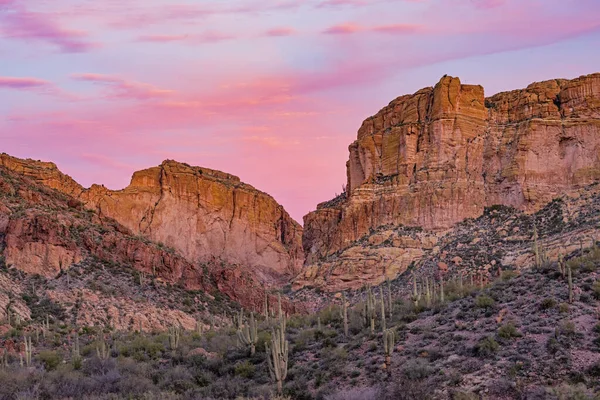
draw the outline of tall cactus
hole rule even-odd
[[[263,312],[265,319],[266,323],[269,324],[269,310],[268,297],[268,293],[266,289],[265,288],[264,295],[264,299]]]
[[[346,298],[345,293],[342,293],[342,312],[343,324],[344,334],[347,339],[348,335],[348,311]]]
[[[537,228],[534,220],[533,241],[534,239],[532,250],[534,254],[535,265],[536,269],[540,268],[542,264],[542,260],[538,241],[538,237]]]
[[[72,360],[73,364],[78,364],[81,360],[80,350],[79,337],[78,333],[76,333],[72,347]]]
[[[197,319],[196,322],[195,329],[195,333],[200,336],[203,334],[203,326],[200,319]]]
[[[412,278],[413,276],[413,292],[412,299],[414,303],[415,308],[418,307],[419,302],[421,299],[421,293],[418,286],[416,275],[413,272]]]
[[[381,300],[380,304],[381,308],[381,323],[382,331],[386,331],[386,321],[385,304],[385,300],[382,287],[380,285],[380,296]]]
[[[238,326],[237,333],[239,340],[246,346],[250,346],[250,354],[253,355],[255,354],[255,348],[258,338],[257,324],[256,324],[253,311],[251,314],[249,324],[245,324],[243,320],[243,310],[240,310],[238,322]]]
[[[574,299],[573,285],[572,278],[572,269],[569,263],[568,265],[567,263],[568,286],[569,299],[569,303],[573,303]]]
[[[440,278],[440,303],[443,304],[445,303],[445,297],[444,286],[444,282],[443,278],[444,277]]]
[[[169,340],[169,345],[171,349],[172,350],[176,350],[179,346],[180,341],[181,329],[179,326],[172,326],[168,328]]]
[[[375,301],[371,286],[367,286],[367,297],[365,305],[365,322],[366,326],[370,328],[371,333],[375,333]]]
[[[278,394],[281,394],[283,382],[287,377],[288,365],[288,342],[285,338],[285,333],[280,327],[272,330],[271,345],[270,347],[267,343],[266,348],[267,358],[269,373],[272,380],[276,382]]]
[[[426,277],[425,280],[425,295],[426,305],[427,307],[431,307],[431,298],[432,300],[430,285],[428,277]]]
[[[565,265],[565,261],[562,252],[558,254],[558,268],[562,278],[564,279],[565,277],[566,270]]]
[[[103,340],[98,344],[96,344],[96,353],[99,359],[103,360],[107,360],[109,358],[110,352],[109,352],[105,341]]]
[[[29,367],[31,366],[32,354],[33,348],[32,346],[31,337],[24,337],[24,342],[25,360],[26,366]]]
[[[281,330],[285,333],[287,324],[286,316],[283,313],[282,308],[281,295],[282,294],[278,293],[278,306],[279,318],[279,322]]]
[[[386,329],[383,333],[383,341],[385,357],[385,368],[387,371],[388,376],[391,376],[391,356],[394,350],[395,342],[395,333],[393,329]]]
[[[388,309],[390,322],[393,316],[393,309],[392,294],[391,283],[389,278],[386,278],[387,289]]]

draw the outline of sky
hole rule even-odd
[[[301,224],[302,216],[342,191],[349,148],[362,121],[399,96],[433,85],[445,74],[460,77],[463,83],[484,85],[487,95],[528,86],[531,82],[557,78],[569,78],[600,71],[600,0],[115,0],[0,0],[0,150],[13,156],[51,161],[85,187],[97,182],[113,189],[126,188],[134,171],[154,166],[168,159],[225,171],[272,195]]]

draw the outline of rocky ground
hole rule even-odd
[[[560,272],[556,263],[549,262],[540,267],[520,271],[506,270],[492,282],[469,284],[450,281],[446,283],[444,300],[432,298],[430,305],[423,296],[415,306],[413,299],[393,296],[393,316],[386,316],[386,326],[395,332],[396,339],[391,361],[391,378],[384,372],[381,315],[377,315],[374,333],[365,325],[360,301],[348,310],[349,336],[344,336],[341,306],[332,303],[313,315],[298,314],[289,316],[285,338],[289,341],[289,371],[283,387],[285,395],[298,399],[593,399],[600,393],[600,248],[593,247],[567,254],[567,263],[572,269],[573,301],[569,302],[568,280]],[[234,325],[225,320],[199,332],[194,328],[182,331],[181,341],[177,348],[171,348],[168,332],[157,330],[119,330],[76,323],[75,310],[60,309],[51,300],[43,302],[45,309],[31,308],[33,320],[1,326],[4,348],[9,349],[8,364],[0,374],[0,398],[77,398],[82,395],[91,398],[235,398],[242,396],[269,399],[275,387],[267,371],[265,346],[270,340],[270,325],[260,315],[256,354],[249,356],[249,348],[239,343]],[[30,368],[19,366],[20,343],[25,335],[33,338],[33,360]],[[38,332],[44,313],[54,313],[45,338]],[[104,359],[96,354],[96,349],[104,341],[111,354]],[[75,340],[80,340],[81,361],[74,361],[73,348]],[[21,297],[28,305],[33,301],[23,292]]]

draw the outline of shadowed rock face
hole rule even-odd
[[[131,184],[123,190],[113,191],[97,184],[86,190],[69,177],[61,173],[54,164],[29,160],[22,160],[3,154],[0,158],[1,165],[81,201],[88,208],[94,209],[101,215],[114,219],[132,232],[175,249],[191,263],[208,262],[220,259],[228,263],[238,265],[259,281],[271,284],[281,284],[299,272],[303,262],[301,242],[302,229],[272,197],[242,182],[236,176],[204,168],[194,167],[168,160],[158,166],[134,173]],[[55,258],[59,257],[76,262],[78,254],[57,254]],[[54,255],[53,248],[49,254]],[[14,262],[20,261],[15,257]]]
[[[446,229],[467,218],[479,217],[486,206],[498,204],[508,205],[527,212],[536,211],[559,195],[595,182],[600,176],[600,73],[569,80],[555,80],[532,84],[525,89],[501,93],[485,99],[482,86],[463,85],[458,78],[445,76],[434,88],[425,88],[412,95],[401,96],[373,116],[363,122],[356,141],[349,146],[349,159],[347,163],[347,194],[345,199],[320,204],[315,211],[305,216],[303,243],[308,271],[314,271],[313,265],[342,250],[350,248],[354,242],[378,228],[385,226],[418,226],[428,230]],[[345,253],[344,268],[339,261],[328,268],[327,276],[339,274],[348,282],[353,276],[346,270],[355,260]],[[417,244],[401,248],[401,258],[411,261],[423,246]],[[407,269],[409,261],[400,263],[388,274],[393,277]],[[381,258],[373,257],[372,264],[377,264]]]

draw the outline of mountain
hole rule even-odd
[[[122,190],[113,191],[97,184],[87,189],[59,171],[55,164],[30,160],[22,160],[3,154],[0,157],[0,165],[46,186],[57,190],[81,202],[85,209],[94,210],[101,216],[112,218],[132,233],[175,249],[191,263],[204,262],[219,259],[229,263],[242,265],[260,281],[270,284],[282,284],[299,272],[303,261],[301,242],[302,227],[269,195],[241,182],[239,178],[222,172],[167,160],[159,166],[140,171],[134,173],[130,185]]]
[[[356,141],[349,146],[346,192],[332,200],[318,205],[317,210],[304,217],[303,247],[306,255],[305,270],[295,282],[295,287],[318,286],[333,291],[382,281],[386,277],[393,279],[406,270],[409,265],[438,250],[440,238],[460,221],[481,216],[487,207],[504,205],[529,213],[540,210],[554,199],[582,189],[598,180],[600,171],[600,73],[571,80],[560,79],[531,84],[525,89],[501,93],[485,99],[483,87],[462,84],[458,78],[444,76],[435,87],[420,90],[414,94],[399,97],[362,124]],[[388,230],[399,230],[394,235]]]
[[[208,324],[212,317],[238,308],[237,302],[249,308],[262,308],[266,294],[274,305],[276,297],[268,292],[272,288],[278,288],[296,273],[301,262],[300,235],[301,229],[271,197],[227,174],[168,161],[159,167],[136,173],[131,185],[122,191],[112,192],[101,186],[84,189],[73,180],[59,171],[54,164],[14,158],[3,154],[0,158],[0,308],[4,311],[8,305],[24,320],[40,317],[40,308],[48,306],[58,314],[67,316],[79,325],[109,325],[116,329],[159,329],[176,324],[192,330],[200,316]],[[283,308],[292,313],[296,306],[283,299]]]

